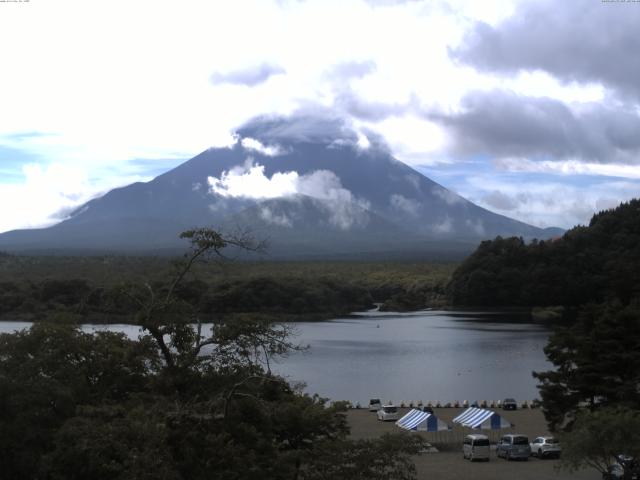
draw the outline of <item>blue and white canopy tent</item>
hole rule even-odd
[[[411,409],[410,411],[396,422],[397,426],[406,430],[421,432],[429,432],[432,441],[440,441],[440,432],[444,431],[449,432],[451,431],[451,427],[447,424],[436,417],[435,415],[415,409]]]
[[[450,426],[436,417],[435,415],[415,409],[412,409],[395,423],[399,427],[407,430],[433,432],[446,431],[451,430]]]
[[[486,409],[472,407],[464,410],[463,412],[452,420],[455,423],[459,424],[464,427],[475,429],[490,430],[496,430],[508,428],[511,428],[513,425],[502,417],[497,413]]]

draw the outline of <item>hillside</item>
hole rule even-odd
[[[459,306],[541,306],[554,305],[577,306],[587,303],[614,300],[627,304],[640,296],[640,200],[635,199],[614,209],[601,212],[593,216],[588,226],[575,227],[558,239],[550,241],[536,241],[528,244],[520,238],[503,238],[482,242],[475,252],[455,270],[449,288],[449,296],[452,304]]]

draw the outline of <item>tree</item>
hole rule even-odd
[[[200,229],[183,233],[192,246],[166,283],[130,285],[125,289],[143,331],[137,340],[128,340],[124,335],[109,333],[84,334],[77,326],[36,324],[28,331],[0,337],[0,478],[23,479],[68,479],[130,480],[143,478],[203,480],[213,478],[240,480],[319,478],[317,472],[320,467],[331,474],[327,478],[361,479],[366,471],[374,479],[413,479],[413,470],[408,455],[414,450],[410,441],[390,438],[379,441],[353,442],[347,439],[348,429],[343,404],[328,405],[325,399],[304,394],[271,372],[271,359],[298,347],[290,342],[288,328],[249,318],[217,322],[207,333],[187,295],[177,295],[196,262],[211,254],[218,259],[225,247],[253,248],[251,243],[229,239],[212,230]]]
[[[594,411],[584,410],[578,414],[571,430],[561,436],[562,446],[562,464],[564,468],[573,471],[586,467],[592,467],[603,473],[607,471],[607,467],[613,462],[616,456],[622,454],[631,456],[636,459],[640,458],[640,412],[628,408],[616,407],[606,407]]]
[[[377,440],[370,440],[322,442],[313,449],[313,458],[301,473],[301,480],[349,479],[354,480],[411,480],[415,478],[415,466],[411,460],[410,455],[417,454],[421,447],[420,437],[409,435],[386,435]]]
[[[582,406],[592,410],[605,406],[622,406],[632,408],[640,408],[640,310],[633,306],[624,307],[618,304],[589,305],[581,311],[575,324],[569,327],[558,328],[544,349],[548,359],[557,369],[545,372],[534,372],[533,376],[540,381],[539,388],[543,403],[544,414],[552,431],[571,426]]]

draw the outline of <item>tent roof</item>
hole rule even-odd
[[[445,423],[438,419],[435,415],[415,409],[413,409],[396,422],[397,427],[409,430],[432,431],[436,431],[449,430],[449,426]]]
[[[472,407],[465,410],[459,415],[453,419],[453,423],[458,423],[464,426],[472,428],[491,429],[509,428],[511,425],[508,421],[504,420],[500,415],[490,410]]]

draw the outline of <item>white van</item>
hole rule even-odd
[[[485,435],[475,434],[465,436],[463,443],[463,457],[472,461],[475,460],[484,460],[489,461],[490,457],[490,445],[489,438]]]

